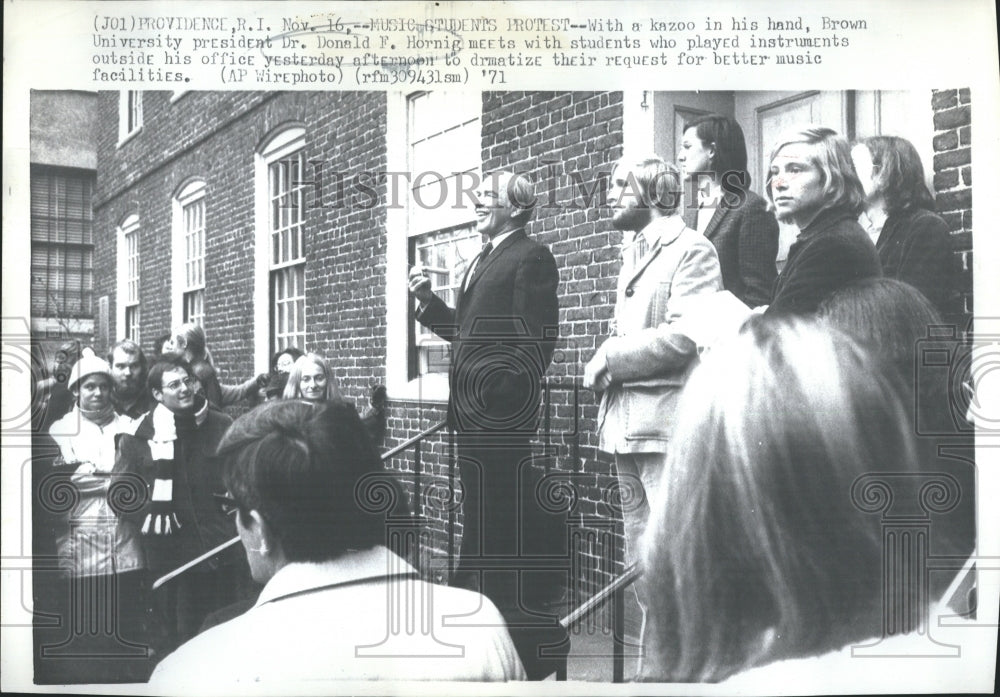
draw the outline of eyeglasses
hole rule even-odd
[[[213,493],[212,496],[215,501],[220,507],[223,513],[228,516],[236,513],[240,509],[240,505],[238,501],[232,497],[226,494],[221,494]]]
[[[185,387],[192,388],[196,383],[196,378],[188,377],[186,378],[172,381],[163,385],[163,388],[172,391],[177,391],[183,384]]]

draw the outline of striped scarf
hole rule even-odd
[[[183,431],[190,431],[202,424],[207,417],[208,411],[208,401],[197,400],[195,413],[191,415],[175,414],[162,404],[158,404],[151,413],[153,433],[148,442],[153,463],[154,477],[151,498],[151,507],[143,523],[141,531],[143,535],[169,535],[182,527],[174,509],[173,492],[173,479],[176,471],[175,448],[178,435],[178,426]]]

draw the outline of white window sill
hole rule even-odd
[[[408,401],[432,404],[447,404],[449,393],[447,375],[443,374],[430,374],[410,381],[391,386],[388,392],[388,399],[395,401]]]
[[[138,135],[142,130],[142,126],[130,132],[120,139],[117,144],[116,148],[121,148],[124,144],[128,142]]]

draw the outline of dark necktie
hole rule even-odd
[[[467,288],[472,278],[486,259],[493,249],[493,245],[491,240],[488,240],[483,246],[479,256],[478,256],[470,273],[468,274],[464,288]]]

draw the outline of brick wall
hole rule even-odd
[[[613,571],[604,560],[615,551],[609,548],[617,518],[604,495],[617,489],[609,461],[598,457],[596,427],[597,403],[592,392],[578,388],[583,367],[609,332],[609,322],[613,314],[621,233],[612,228],[610,214],[599,206],[601,192],[589,203],[581,182],[591,191],[595,182],[605,187],[614,162],[622,155],[623,110],[621,93],[497,92],[484,95],[483,169],[509,169],[530,174],[536,181],[541,205],[528,231],[553,252],[560,272],[560,338],[549,373],[552,386],[550,415],[555,447],[548,465],[570,473],[577,497],[569,513],[576,543],[573,562],[580,565],[574,581],[582,597],[604,585]],[[574,403],[579,400],[579,422],[574,421]]]
[[[170,328],[172,197],[188,178],[199,177],[206,182],[205,329],[223,383],[235,383],[253,374],[253,343],[254,165],[256,148],[279,126],[296,123],[305,127],[306,159],[322,161],[325,173],[339,172],[349,177],[361,171],[385,171],[385,98],[383,93],[315,92],[273,93],[190,93],[171,103],[169,92],[145,92],[143,98],[143,131],[120,146],[117,142],[118,92],[101,94],[98,185],[95,200],[95,296],[109,295],[111,318],[116,317],[115,228],[128,214],[138,214],[140,222],[141,289],[141,334],[144,348]],[[336,360],[343,390],[361,406],[372,382],[384,382],[385,346],[385,259],[384,208],[340,204],[331,193],[318,202],[312,190],[305,219],[306,257],[306,340],[308,348]]]
[[[140,218],[142,337],[145,346],[170,328],[171,197],[191,176],[206,182],[206,332],[223,382],[233,383],[252,374],[254,209],[254,161],[256,149],[275,127],[293,122],[305,127],[307,160],[322,159],[326,173],[386,169],[385,98],[381,93],[190,93],[171,103],[169,92],[144,92],[144,130],[119,146],[117,127],[118,92],[101,95],[98,186],[95,198],[96,296],[109,295],[111,318],[116,317],[115,228],[131,212]],[[612,313],[620,236],[598,205],[610,168],[622,151],[622,93],[502,92],[483,95],[482,156],[485,170],[510,169],[534,177],[540,200],[528,233],[551,248],[560,270],[560,337],[550,374],[549,408],[545,422],[554,436],[537,444],[538,463],[573,485],[577,496],[570,512],[581,546],[575,561],[583,595],[604,584],[609,570],[601,557],[612,553],[615,518],[604,497],[615,490],[610,464],[596,454],[596,405],[592,393],[578,389],[580,371],[606,333]],[[385,208],[311,207],[306,217],[307,344],[310,349],[332,358],[346,395],[363,408],[371,384],[385,382]],[[448,437],[440,432],[421,445],[421,512],[425,520],[424,563],[437,559],[440,578],[449,545],[449,519],[454,517],[457,544],[461,533],[461,515],[448,494]],[[441,405],[397,401],[389,405],[386,447],[391,448],[445,417]],[[408,506],[413,506],[415,459],[411,450],[387,464],[402,479]]]
[[[971,109],[970,89],[932,90],[932,101],[934,128],[933,148],[935,153],[933,162],[934,184],[937,211],[947,222],[951,231],[958,291],[959,295],[947,319],[962,328],[971,327],[973,308],[972,236]]]
[[[599,207],[600,190],[592,201],[587,201],[596,181],[603,186],[614,162],[622,155],[622,93],[491,92],[483,94],[482,155],[484,172],[502,169],[530,175],[535,182],[538,202],[527,233],[552,250],[559,270],[560,336],[548,375],[550,385],[548,418],[542,418],[552,434],[550,442],[542,436],[535,446],[536,466],[546,468],[553,478],[572,484],[577,496],[570,512],[570,525],[577,530],[578,545],[571,555],[578,599],[607,583],[610,571],[600,558],[611,553],[616,519],[603,497],[615,488],[610,463],[596,458],[596,404],[592,393],[578,389],[583,366],[606,335],[612,314],[620,233],[611,228],[609,215]],[[447,522],[454,503],[447,500],[447,436],[440,434],[429,439],[421,453],[422,509],[430,536],[428,554],[443,559],[448,550]],[[394,402],[388,424],[389,448],[445,416],[442,409],[404,402]],[[413,475],[414,466],[412,452],[391,462],[390,468]],[[455,511],[457,525],[455,545],[461,540],[461,516]],[[577,397],[580,420],[574,419]]]
[[[119,147],[117,140],[117,92],[101,94],[97,193],[95,197],[95,296],[108,295],[115,318],[115,226],[130,212],[140,215],[142,270],[142,331],[145,345],[169,328],[171,198],[189,177],[198,176],[206,181],[206,329],[223,381],[231,383],[251,375],[254,331],[251,312],[254,211],[253,171],[256,148],[279,125],[296,122],[305,128],[307,160],[322,160],[325,173],[386,170],[385,96],[380,93],[190,93],[171,103],[169,92],[144,93],[144,131]],[[538,466],[571,485],[570,524],[578,534],[572,560],[577,599],[605,584],[620,562],[607,563],[618,538],[617,489],[610,462],[596,451],[597,404],[592,393],[579,388],[583,366],[607,335],[613,308],[621,234],[611,228],[609,213],[598,205],[613,163],[622,153],[623,108],[621,92],[492,92],[483,94],[482,159],[485,170],[507,169],[533,176],[539,199],[528,233],[553,251],[560,273],[560,337],[549,373],[549,404],[543,424],[552,435],[537,442]],[[344,205],[310,209],[306,218],[307,346],[335,361],[346,395],[362,408],[372,383],[385,383],[385,208]],[[971,220],[970,99],[968,90],[934,91],[934,179],[939,211],[951,226],[962,294],[956,317],[971,316]],[[440,579],[449,544],[449,518],[455,518],[457,544],[462,522],[455,502],[448,498],[448,438],[441,432],[427,439],[420,450],[420,510],[425,522],[425,564],[437,559]],[[445,417],[442,405],[397,401],[390,404],[385,447],[395,446]],[[387,465],[403,481],[407,504],[413,505],[416,462],[412,449]]]

